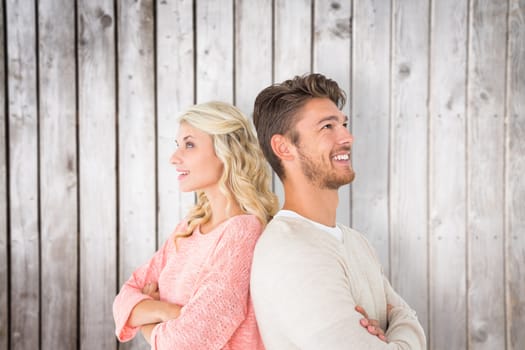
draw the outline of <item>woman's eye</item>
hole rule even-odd
[[[195,145],[191,142],[187,142],[185,145],[185,148],[193,148],[194,146]]]

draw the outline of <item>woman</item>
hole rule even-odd
[[[149,262],[135,271],[116,297],[113,306],[117,337],[122,341],[131,340],[139,330],[154,349],[264,349],[258,330],[249,293],[250,270],[254,246],[264,226],[277,210],[277,199],[269,190],[270,174],[249,121],[233,106],[218,101],[192,107],[179,118],[180,125],[177,141],[178,148],[170,160],[177,168],[180,191],[197,191],[197,203],[190,211],[186,219],[177,226],[173,235],[153,257]]]

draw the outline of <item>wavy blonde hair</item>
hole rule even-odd
[[[278,199],[270,190],[271,172],[259,146],[254,130],[249,121],[235,106],[222,102],[213,101],[192,106],[178,118],[179,123],[185,122],[211,136],[216,154],[223,164],[224,168],[219,184],[220,191],[227,197],[228,207],[233,202],[237,202],[242,210],[246,213],[255,215],[264,226],[278,210]],[[196,227],[209,221],[212,214],[210,204],[208,199],[203,191],[196,191],[197,202],[187,215],[187,227],[185,231],[176,234],[176,239],[190,236]]]

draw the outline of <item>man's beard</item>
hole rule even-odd
[[[327,189],[336,190],[340,187],[353,181],[355,174],[353,170],[349,167],[348,171],[342,174],[339,174],[335,172],[330,163],[329,164],[315,163],[312,159],[302,152],[300,146],[297,149],[301,163],[301,167],[304,174],[310,182],[318,186],[322,189]]]

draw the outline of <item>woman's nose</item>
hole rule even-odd
[[[178,153],[179,153],[179,150],[177,150],[171,155],[170,162],[173,164],[180,164],[181,162],[181,160]]]

